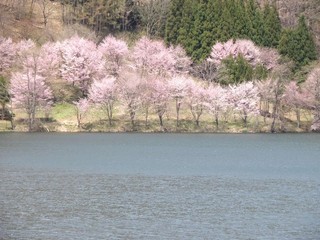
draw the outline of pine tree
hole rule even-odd
[[[182,16],[181,23],[180,27],[178,31],[178,36],[177,43],[181,44],[185,49],[188,54],[191,55],[192,53],[192,49],[190,35],[192,30],[193,24],[194,26],[195,11],[197,7],[198,2],[193,0],[185,0],[184,3],[182,11]]]
[[[169,14],[167,20],[165,34],[165,39],[167,43],[177,44],[177,42],[179,35],[179,30],[181,26],[182,17],[183,11],[184,0],[172,0],[171,3]]]
[[[219,71],[219,75],[220,83],[225,85],[232,84],[236,84],[252,80],[254,72],[253,68],[243,56],[243,55],[239,54],[238,57],[234,58],[233,57],[229,57],[223,60],[223,64]]]
[[[246,6],[246,23],[248,30],[248,37],[254,42],[258,45],[263,45],[264,30],[263,25],[263,21],[261,11],[258,6],[255,0],[248,0]]]
[[[222,11],[222,13],[220,23],[221,23],[220,28],[220,36],[218,40],[222,42],[225,42],[234,37],[234,25],[232,14],[232,10],[230,2],[232,0],[224,0],[222,6],[223,6]]]
[[[300,17],[298,26],[296,28],[283,31],[278,48],[281,54],[286,55],[294,61],[296,65],[296,69],[299,69],[303,66],[308,64],[309,62],[317,59],[316,47],[313,39],[306,24],[304,16]]]
[[[249,34],[250,25],[249,24],[248,26],[246,13],[245,9],[244,2],[240,0],[236,0],[234,3],[234,11],[233,15],[234,25],[235,32],[233,37],[243,39],[248,38]]]
[[[190,42],[189,47],[191,54],[192,58],[197,61],[198,60],[204,59],[208,53],[206,53],[203,44],[202,40],[204,29],[204,25],[206,21],[206,11],[207,5],[206,1],[202,0],[197,4],[194,18],[194,22],[190,33]]]
[[[202,6],[206,8],[204,10],[205,17],[203,23],[202,21],[202,26],[203,30],[200,36],[201,46],[201,52],[195,55],[199,55],[198,60],[200,61],[206,59],[209,55],[211,51],[212,46],[214,45],[218,38],[218,34],[219,34],[218,28],[220,24],[219,19],[220,21],[220,16],[221,14],[219,6],[220,2],[219,0],[209,0],[206,5]]]
[[[309,62],[317,59],[317,55],[316,46],[313,38],[306,23],[304,15],[299,18],[299,22],[296,35],[298,39],[297,38],[297,42],[300,44],[297,46],[297,50],[300,50],[298,55],[296,56],[299,56],[298,60],[301,65],[302,66],[308,64]]]
[[[275,6],[271,6],[268,4],[264,7],[263,14],[263,19],[264,23],[263,26],[264,30],[263,45],[267,47],[277,47],[279,43],[280,38],[282,29],[280,19],[278,13],[278,12]]]
[[[4,77],[0,75],[0,101],[1,111],[0,109],[1,116],[0,120],[3,120],[5,116],[5,109],[6,103],[8,103],[10,99],[9,93],[8,90],[8,84]]]

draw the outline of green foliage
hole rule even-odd
[[[202,59],[208,54],[205,49],[202,48],[202,39],[205,35],[203,33],[204,29],[202,26],[204,21],[206,21],[206,4],[202,1],[196,5],[195,19],[194,20],[189,37],[190,37],[189,52],[191,53],[191,57],[196,60],[198,59]]]
[[[193,0],[185,0],[183,5],[182,12],[182,17],[180,27],[178,31],[178,37],[177,42],[183,46],[188,54],[192,55],[193,50],[192,45],[193,38],[192,40],[192,30],[194,25],[196,9],[197,9],[197,2]]]
[[[176,44],[179,42],[177,42],[179,34],[179,30],[181,26],[182,16],[182,11],[184,0],[172,0],[171,3],[170,9],[166,24],[165,37],[166,42],[169,43]]]
[[[264,8],[263,13],[263,31],[264,37],[262,37],[262,45],[268,47],[277,47],[280,39],[282,29],[280,19],[277,10],[275,6],[271,6],[267,4]]]
[[[3,76],[0,75],[0,102],[1,106],[5,107],[3,106],[10,101],[10,98],[8,90],[8,84],[6,80]]]
[[[260,64],[254,67],[240,54],[236,59],[231,56],[223,60],[223,64],[222,65],[218,71],[218,82],[224,85],[234,84],[238,84],[243,82],[255,80],[263,80],[267,78],[268,76],[268,71],[264,66]]]
[[[1,118],[4,119],[5,115],[5,114],[6,108],[5,110],[6,102],[7,104],[10,100],[10,96],[8,90],[8,84],[6,80],[3,76],[0,75],[0,96],[1,114]]]
[[[200,62],[208,56],[213,45],[217,42],[225,42],[231,39],[250,39],[257,44],[268,47],[274,47],[278,46],[280,35],[282,30],[279,16],[277,10],[274,6],[266,5],[263,9],[259,8],[255,0],[184,0],[172,0],[169,17],[167,19],[165,39],[167,43],[177,44],[181,44],[194,61]]]
[[[252,80],[254,72],[254,69],[242,55],[239,55],[237,58],[229,57],[223,60],[223,65],[220,70],[219,73],[219,81],[220,83],[225,85],[243,83],[241,82]]]
[[[283,31],[278,48],[281,54],[287,56],[294,61],[297,70],[306,65],[310,62],[317,59],[317,55],[316,48],[312,35],[310,33],[305,21],[305,19],[303,16],[299,18],[299,23],[297,27],[293,29],[287,29]]]
[[[257,4],[255,0],[249,0],[246,6],[245,10],[245,14],[246,18],[245,20],[247,24],[246,25],[248,33],[247,32],[247,37],[251,39],[254,42],[259,45],[262,45],[262,40],[264,35],[263,33],[264,28],[262,28],[263,24],[262,14],[261,14]]]
[[[258,65],[254,68],[253,75],[253,79],[256,80],[265,80],[268,76],[268,72],[267,68],[260,64]]]

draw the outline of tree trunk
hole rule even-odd
[[[220,129],[219,128],[219,116],[216,112],[215,116],[215,120],[216,130]]]
[[[81,129],[81,115],[78,111],[77,113],[77,125],[78,129]]]
[[[196,126],[199,127],[199,119],[197,117],[196,122]]]
[[[112,124],[112,106],[109,105],[111,104],[108,104],[106,110],[107,108],[107,113],[109,125],[110,127]]]
[[[10,98],[10,111],[12,115],[11,119],[10,117],[11,128],[13,131],[15,127],[14,124],[13,113],[12,109],[13,111],[12,102]]]
[[[148,116],[149,110],[148,112],[149,108],[147,106],[146,108],[145,111],[146,109],[145,114],[145,125],[147,128],[148,124]]]
[[[160,127],[163,128],[163,115],[158,115],[159,117]]]
[[[177,98],[176,101],[176,114],[177,112],[176,119],[176,127],[180,126],[179,125],[179,113],[181,104],[178,100]]]
[[[1,120],[5,120],[4,119],[5,115],[4,117],[5,111],[5,104],[1,104],[2,106],[2,115]]]
[[[295,110],[296,114],[297,124],[297,128],[300,128],[301,117],[299,116],[301,116],[300,113],[300,109],[298,108]]]
[[[130,115],[131,123],[134,130],[135,124],[135,112],[134,111],[130,111]]]
[[[248,124],[247,123],[247,119],[248,117],[246,112],[244,112],[243,123],[244,121],[244,126],[246,129]]]
[[[275,132],[275,126],[277,114],[277,104],[276,101],[273,107],[272,118],[273,118],[270,131],[273,133]]]
[[[32,130],[32,124],[33,126],[32,121],[32,116],[31,112],[28,112],[28,131],[31,132]]]

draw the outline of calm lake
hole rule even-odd
[[[42,239],[184,239],[320,239],[320,134],[314,134],[120,134],[30,134],[0,133],[0,240],[15,239],[19,240]]]

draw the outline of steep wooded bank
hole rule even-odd
[[[297,131],[320,130],[319,80],[319,65],[314,36],[309,27],[310,19],[301,15],[291,28],[286,28],[280,16],[277,4],[257,3],[253,0],[227,0],[109,1],[66,1],[33,0],[11,1],[2,0],[1,9],[5,9],[7,19],[1,22],[1,35],[5,37],[13,35],[15,39],[0,37],[0,84],[1,118],[11,120],[11,126],[15,125],[8,109],[13,110],[22,127],[26,122],[30,131],[38,129],[43,124],[53,126],[47,120],[60,121],[54,112],[62,106],[69,106],[62,112],[74,112],[72,117],[77,117],[73,125],[97,132],[101,125],[96,119],[108,119],[108,130],[121,129],[158,131],[155,124],[149,129],[149,119],[159,119],[160,130],[179,131],[230,131],[230,122],[237,123],[240,119],[246,131]],[[172,121],[170,114],[176,114],[176,124],[166,125],[164,120]],[[210,115],[214,120],[216,127],[211,128],[210,120]],[[85,115],[89,116],[84,126],[83,119]],[[113,125],[121,119],[125,122]],[[183,128],[180,120],[185,123]]]
[[[169,12],[172,4],[177,4],[187,3],[189,0],[127,0],[107,1],[97,0],[91,1],[85,0],[0,0],[0,23],[2,28],[7,28],[9,32],[8,25],[12,24],[14,19],[18,21],[27,17],[33,22],[34,18],[43,18],[38,23],[49,24],[58,20],[57,18],[67,24],[81,23],[86,25],[97,32],[102,34],[106,34],[117,31],[128,31],[143,30],[150,36],[165,36],[165,27]],[[320,0],[282,0],[226,1],[216,1],[209,0],[201,1],[197,0],[195,1],[190,1],[194,10],[199,9],[205,4],[215,5],[218,2],[225,2],[224,5],[231,5],[230,11],[233,11],[235,5],[241,2],[249,2],[249,5],[253,6],[252,2],[257,3],[262,9],[268,2],[270,6],[275,6],[280,17],[281,23],[284,28],[296,26],[301,15],[304,15],[315,39],[318,47],[320,46]],[[207,8],[198,17],[207,13]],[[237,10],[237,14],[245,9],[242,8]],[[218,16],[213,16],[212,20],[216,20]],[[239,18],[247,17],[245,13]],[[255,11],[256,6],[250,9]],[[183,9],[179,9],[178,14]],[[228,11],[224,11],[228,16]],[[7,37],[11,37],[7,32]],[[210,11],[208,16],[211,16]]]
[[[73,109],[74,126],[78,125],[78,130],[99,131],[103,125],[102,131],[167,131],[250,131],[254,132],[265,131],[320,131],[320,90],[319,66],[313,69],[304,83],[298,84],[291,80],[292,73],[287,63],[281,62],[281,57],[275,49],[260,47],[249,40],[230,40],[224,43],[218,43],[213,46],[209,58],[205,59],[220,75],[211,82],[192,77],[190,73],[193,69],[191,60],[180,46],[166,47],[163,41],[142,37],[131,47],[123,40],[108,35],[99,45],[90,40],[75,36],[60,42],[49,42],[39,47],[30,40],[25,40],[15,43],[10,39],[0,38],[0,73],[6,78],[1,78],[0,93],[2,120],[11,120],[11,126],[20,128],[26,124],[29,131],[45,129],[58,132],[57,124],[50,124],[59,120],[53,112],[67,104],[68,108],[63,108],[62,115]],[[16,113],[16,122],[8,109]],[[90,119],[84,121],[85,115],[89,115]],[[177,123],[172,125],[173,115]],[[154,125],[158,117],[159,126]],[[255,78],[259,73],[261,80]],[[230,127],[236,123],[235,129]],[[107,121],[104,125],[102,120]]]

